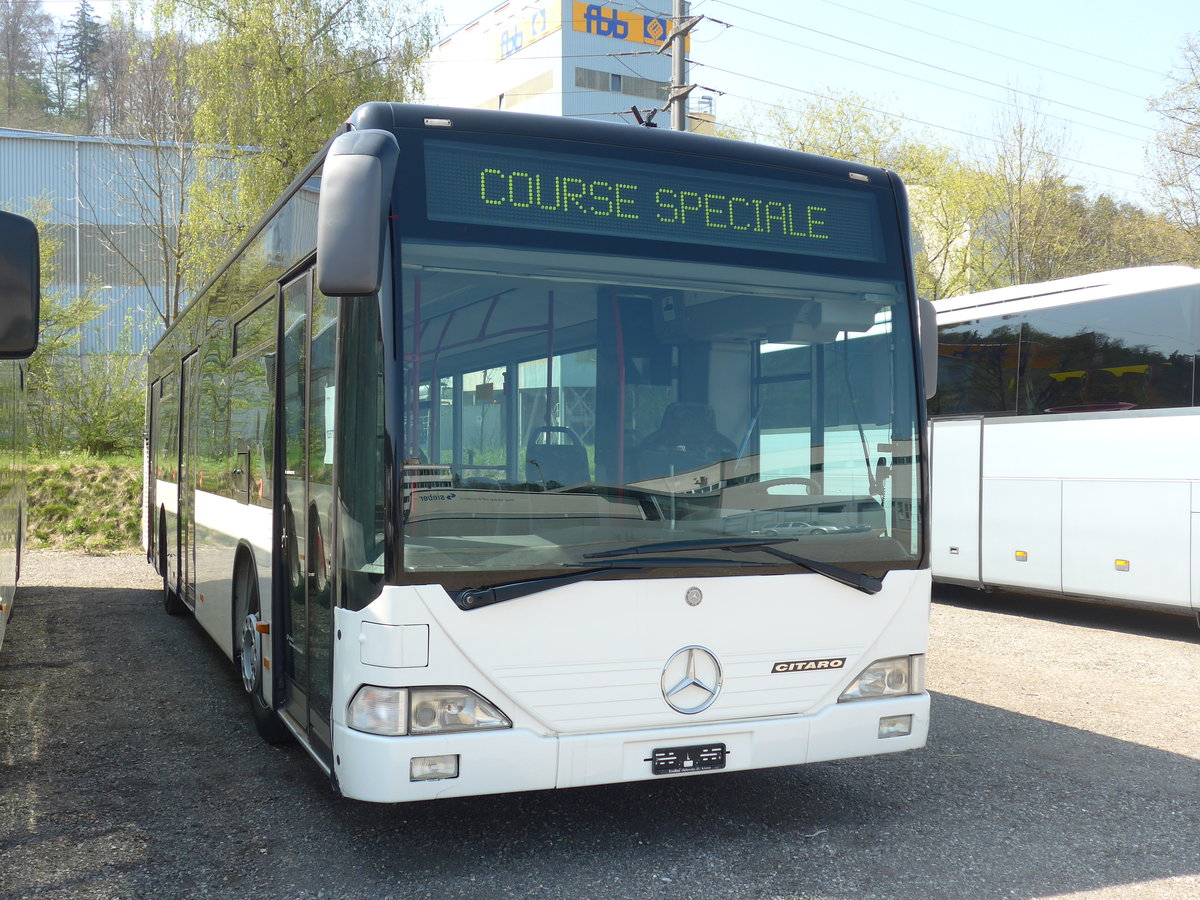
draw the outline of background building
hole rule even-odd
[[[0,129],[0,208],[27,216],[43,202],[49,211],[45,224],[54,230],[62,245],[54,260],[56,276],[42,291],[71,297],[95,287],[105,311],[80,335],[83,352],[141,351],[163,330],[159,314],[164,292],[164,261],[155,229],[174,231],[175,221],[156,222],[160,208],[170,208],[179,188],[164,173],[160,150],[150,144],[97,137],[62,135]]]
[[[437,44],[427,61],[426,101],[453,106],[517,110],[523,112],[632,121],[631,106],[646,110],[664,107],[671,78],[670,50],[658,53],[670,31],[670,0],[646,3],[635,0],[611,0],[603,5],[565,0],[533,0],[527,4],[504,3]],[[669,118],[661,113],[656,123],[667,128]]]

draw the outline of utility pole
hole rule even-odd
[[[687,83],[685,48],[687,29],[682,26],[687,12],[687,0],[673,0],[673,32],[671,41],[672,53],[672,76],[670,101],[672,117],[671,126],[673,130],[687,131],[688,114],[687,93],[682,90]]]
[[[687,35],[704,16],[688,18],[687,13],[687,0],[673,0],[672,24],[670,33],[657,52],[661,54],[669,45],[672,55],[672,79],[666,104],[671,111],[671,126],[673,130],[688,131],[688,115],[687,98],[696,85],[687,84],[685,47]]]

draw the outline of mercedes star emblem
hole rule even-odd
[[[664,666],[661,678],[661,686],[664,699],[674,710],[687,715],[696,714],[708,708],[717,698],[722,686],[722,670],[719,662],[712,652],[700,646],[692,645],[680,649],[670,657]]]

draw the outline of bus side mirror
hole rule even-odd
[[[39,240],[36,226],[31,220],[11,213],[0,212],[0,359],[27,359],[37,348],[40,306],[40,271]]]
[[[345,132],[334,139],[323,164],[318,203],[316,276],[318,289],[327,296],[364,296],[376,293],[381,287],[388,213],[399,152],[395,136],[381,129]]]
[[[938,369],[938,337],[935,308],[932,302],[925,300],[918,300],[919,339],[921,347],[926,399],[930,399],[937,394]]]

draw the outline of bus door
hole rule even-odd
[[[332,586],[330,581],[332,488],[333,358],[334,346],[333,301],[312,292],[311,270],[285,286],[282,293],[283,339],[280,348],[280,412],[279,481],[275,516],[280,552],[275,556],[276,582],[282,590],[278,621],[282,622],[285,697],[282,709],[324,758],[328,758],[332,738],[328,719],[332,686]]]
[[[195,549],[196,545],[195,496],[198,485],[197,455],[199,424],[199,352],[193,352],[183,359],[180,379],[179,412],[180,418],[178,502],[178,595],[187,607],[194,610],[196,601]]]

